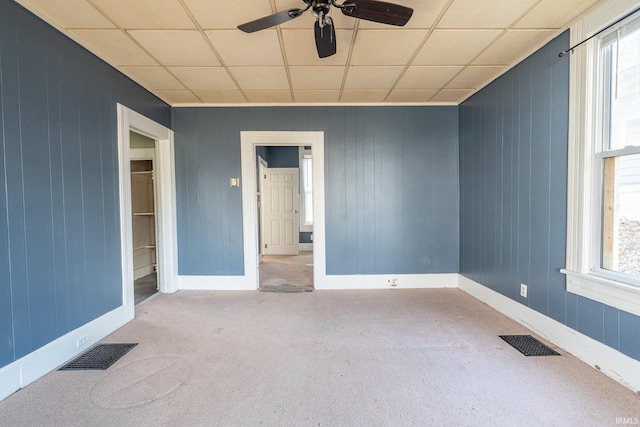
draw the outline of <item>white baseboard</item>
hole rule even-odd
[[[246,276],[178,276],[178,289],[183,290],[234,290],[238,291],[245,290],[252,290],[248,288]],[[258,288],[251,288],[254,290]]]
[[[309,252],[313,251],[313,243],[299,243],[299,250],[302,252]]]
[[[383,289],[438,288],[456,288],[458,283],[458,274],[453,273],[451,274],[426,274],[406,275],[402,274],[394,275],[327,275],[322,287],[316,287],[316,289],[331,289],[336,290],[359,289]]]
[[[134,280],[138,280],[139,279],[147,276],[153,273],[154,271],[154,266],[152,265],[147,265],[149,266],[142,267],[138,269],[134,270]]]
[[[535,333],[570,353],[630,389],[636,392],[640,391],[640,362],[608,346],[574,330],[540,313],[502,295],[474,281],[463,276],[459,276],[459,288],[474,297],[521,324]]]
[[[127,318],[127,310],[122,306],[84,325],[10,364],[0,369],[0,400],[1,400],[36,380],[82,352],[125,324],[132,319]],[[82,345],[78,346],[78,340],[85,337],[86,341]]]

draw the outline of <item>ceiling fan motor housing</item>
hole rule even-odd
[[[319,15],[321,14],[325,16],[329,13],[330,9],[330,4],[329,0],[313,0],[312,8],[315,13]]]

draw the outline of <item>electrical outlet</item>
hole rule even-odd
[[[88,340],[88,335],[85,335],[77,339],[77,347],[79,348],[87,344]]]
[[[520,291],[520,295],[525,298],[527,298],[527,285],[523,284],[521,284]]]

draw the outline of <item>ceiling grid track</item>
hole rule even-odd
[[[341,102],[343,97],[346,82],[351,65],[350,65],[359,29],[360,20],[358,18],[354,24],[353,34],[347,58],[345,65],[345,69],[339,93],[338,101]]]
[[[203,38],[220,63],[240,92],[246,101],[249,101],[248,97],[231,72],[221,56],[216,49],[211,41],[202,28],[197,20],[183,0],[178,0],[178,1],[192,21]],[[193,91],[192,92],[202,103],[202,99]]]
[[[114,19],[101,8],[92,0],[86,0],[90,5],[110,22],[122,33],[158,64],[158,66],[162,68],[176,79],[186,90],[191,92],[198,99],[202,100],[193,93],[188,87],[185,83],[169,70],[167,66],[163,64],[129,33],[126,29],[119,25],[115,19]],[[171,103],[165,100],[164,101],[171,105]],[[156,96],[161,97],[157,93]]]
[[[463,72],[469,68],[474,61],[478,58],[486,51],[496,42],[499,40],[521,20],[525,16],[539,4],[543,0],[539,0],[534,3],[524,12],[520,15],[506,28],[488,45],[483,49],[475,56],[457,73],[448,81],[443,85],[441,89],[436,92],[430,99],[432,99],[438,95],[444,89],[458,76]],[[469,88],[468,90],[477,92],[482,88]],[[506,64],[495,64],[493,65],[484,65],[488,67],[493,66],[502,66]],[[500,76],[496,76],[491,79],[494,80]],[[465,89],[459,89],[462,90],[467,90]],[[508,63],[507,66],[508,69]]]
[[[408,70],[415,59],[419,54],[422,49],[428,40],[431,36],[434,30],[440,22],[449,9],[454,0],[449,0],[427,32],[421,43],[420,43],[412,56],[404,67],[403,71],[400,74],[390,89],[384,100],[386,102],[388,98],[395,89]]]
[[[296,102],[295,94],[290,71],[284,43],[284,39],[282,34],[282,30],[279,24],[276,28],[276,32],[277,34],[281,52],[285,70],[287,80],[289,87],[291,98],[293,102]],[[272,9],[272,13],[277,13],[277,8],[274,0],[270,0],[271,7]]]
[[[564,31],[578,18],[599,4],[598,0],[435,0],[426,3],[419,0],[385,0],[401,8],[414,10],[410,23],[378,21],[367,4],[357,13],[340,13],[339,5],[366,0],[340,0],[327,10],[335,19],[339,37],[338,56],[332,60],[318,60],[315,48],[307,43],[314,35],[305,23],[286,25],[288,18],[281,13],[289,7],[310,10],[310,0],[246,0],[242,3],[208,0],[139,0],[132,4],[124,0],[14,0],[21,5],[169,104],[175,106],[347,105],[458,105]],[[241,34],[271,28],[270,33],[250,39]],[[244,25],[261,21],[267,26],[249,31]],[[313,22],[311,10],[303,22]],[[371,25],[369,21],[397,26]]]

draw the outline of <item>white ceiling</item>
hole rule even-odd
[[[334,7],[332,13],[337,30],[337,55],[320,60],[315,50],[312,12],[278,27],[247,35],[236,29],[238,25],[279,11],[306,6],[299,0],[16,0],[21,4],[118,69],[171,105],[221,104],[366,103],[460,103],[555,36],[599,0],[391,0],[414,9],[413,17],[405,27],[392,27],[347,17]]]

